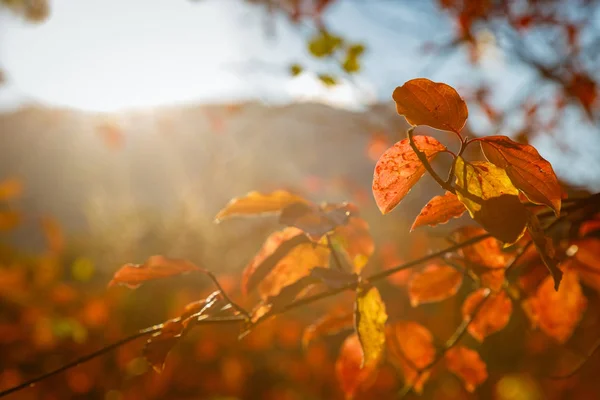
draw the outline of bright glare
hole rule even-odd
[[[242,4],[237,2],[170,0],[53,0],[50,19],[39,26],[28,24],[7,13],[0,15],[0,59],[10,81],[10,86],[26,97],[41,103],[93,111],[111,111],[206,101],[216,101],[247,96],[253,86],[252,79],[240,74],[234,65],[242,65],[247,58],[248,41],[255,42],[261,39],[258,34],[255,40],[251,31],[244,25]],[[321,101],[338,106],[354,106],[360,97],[353,85],[344,83],[332,89],[327,88],[312,75],[307,74],[292,80],[286,74],[284,60],[281,76],[273,77],[271,83],[285,100]]]

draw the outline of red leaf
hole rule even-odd
[[[459,200],[455,194],[447,192],[442,196],[436,196],[429,201],[423,208],[415,220],[411,228],[411,231],[420,226],[426,225],[433,226],[446,223],[452,218],[459,218],[466,210],[464,204]]]
[[[515,142],[505,136],[489,136],[481,139],[480,144],[483,152],[487,159],[498,167],[503,168],[514,185],[526,195],[532,202],[546,205],[551,208],[559,215],[561,206],[561,195],[562,191],[557,178],[550,163],[539,155],[538,151],[532,146]]]
[[[442,301],[454,295],[459,289],[463,279],[462,273],[449,266],[432,264],[423,270],[423,272],[415,274],[409,283],[409,296],[411,304],[415,308],[418,304]]]
[[[504,291],[495,294],[491,294],[485,301],[468,327],[468,332],[477,340],[481,342],[489,335],[502,329],[508,324],[512,311],[512,303]],[[472,316],[474,311],[485,298],[486,289],[479,289],[469,295],[463,304],[462,309],[463,319],[468,321]]]
[[[418,370],[422,370],[430,366],[434,359],[436,352],[433,342],[433,337],[429,330],[420,324],[413,322],[406,322],[400,321],[388,326],[386,334],[386,341],[389,354],[389,358],[392,363],[402,370],[405,378],[405,384],[410,384],[414,383],[414,390],[418,393],[422,392],[423,386],[430,374],[429,371],[422,373],[418,381],[414,382],[417,377]]]
[[[454,88],[446,84],[434,82],[424,78],[419,78],[408,81],[402,86],[396,88],[392,96],[396,104],[398,114],[403,115],[411,125],[427,125],[437,129],[459,133],[464,126],[468,117],[468,109],[466,104]]]
[[[425,172],[425,168],[411,147],[408,138],[397,143],[386,151],[380,158],[375,167],[372,188],[376,202],[381,212],[385,214],[395,208],[422,176]],[[447,148],[434,138],[427,136],[414,136],[414,141],[418,149],[424,153],[430,162],[439,152],[443,151]]]
[[[566,270],[563,276],[562,283],[557,292],[554,288],[554,282],[552,277],[547,277],[538,288],[536,294],[523,302],[523,307],[530,319],[534,328],[538,326],[542,331],[562,344],[568,340],[582,317],[583,313],[587,307],[587,300],[583,295],[578,276],[574,270]]]
[[[448,369],[459,377],[463,382],[467,391],[473,392],[477,386],[485,382],[488,376],[486,364],[481,359],[477,352],[468,348],[461,346],[457,346],[448,350],[445,355],[446,364]]]
[[[342,345],[338,358],[335,365],[336,376],[347,399],[352,399],[360,387],[364,389],[374,382],[376,367],[376,363],[368,364],[361,368],[363,360],[363,353],[360,341],[357,334],[352,334],[346,338]]]
[[[120,268],[114,275],[112,280],[110,281],[109,286],[120,284],[133,288],[140,286],[144,282],[151,280],[159,279],[196,271],[205,271],[189,261],[181,259],[173,259],[158,255],[150,257],[144,264],[127,264]]]

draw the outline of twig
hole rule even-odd
[[[415,127],[408,128],[407,134],[409,141],[411,147],[427,171],[442,188],[454,194],[456,193],[455,188],[451,185],[443,180],[433,169],[428,160],[426,155],[417,147],[414,141],[414,133]]]
[[[251,318],[249,312],[242,307],[240,306],[231,299],[226,293],[223,289],[215,275],[211,272],[209,271],[205,271],[205,272],[217,287],[224,299],[231,304],[231,305],[235,310],[239,312],[248,320]]]

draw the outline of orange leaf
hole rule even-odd
[[[409,296],[412,307],[415,307],[420,304],[436,302],[444,300],[456,294],[462,282],[463,278],[463,274],[450,266],[433,264],[426,268],[420,273],[414,274],[409,284]]]
[[[175,320],[168,320],[160,331],[154,334],[148,339],[143,352],[144,356],[148,362],[156,372],[161,372],[164,368],[165,361],[168,354],[175,344],[181,339],[184,328],[182,322]]]
[[[562,283],[557,292],[554,288],[554,282],[552,277],[547,277],[538,288],[536,294],[523,302],[523,307],[531,321],[534,327],[539,326],[542,331],[562,344],[569,339],[587,307],[587,300],[583,295],[576,270],[566,270],[563,276]]]
[[[495,294],[491,294],[487,300],[482,304],[475,317],[470,323],[468,327],[468,332],[477,340],[481,342],[489,335],[502,329],[508,324],[512,311],[512,303],[504,291]],[[462,309],[463,319],[468,320],[472,318],[474,311],[485,298],[486,289],[479,289],[468,296],[463,304]]]
[[[133,289],[139,286],[146,281],[165,278],[195,271],[204,271],[189,261],[181,259],[174,259],[156,255],[147,259],[144,264],[126,264],[119,269],[114,275],[112,280],[110,281],[109,286],[120,284],[127,286]]]
[[[291,250],[300,245],[310,242],[308,238],[298,229],[294,227],[288,227],[283,230],[272,233],[265,241],[262,247],[246,267],[243,272],[241,286],[242,292],[246,294],[260,283],[288,254]]]
[[[420,226],[426,225],[433,226],[446,223],[452,218],[459,218],[466,210],[464,204],[459,200],[455,194],[447,192],[442,196],[436,196],[429,201],[423,208],[415,220],[411,228],[411,231]]]
[[[492,237],[480,241],[474,244],[461,248],[459,252],[463,254],[466,260],[474,264],[492,269],[504,268],[513,256],[502,251],[501,243],[496,239]],[[484,229],[474,226],[465,226],[455,230],[452,234],[452,238],[457,242],[463,242],[486,233]]]
[[[360,341],[357,334],[352,334],[346,338],[341,347],[339,356],[336,361],[335,368],[336,376],[347,399],[352,399],[360,387],[365,388],[374,382],[376,370],[376,364],[372,363],[361,367],[363,360],[363,353]]]
[[[446,84],[434,82],[424,78],[419,78],[408,81],[402,86],[396,88],[393,93],[393,100],[395,101],[398,114],[404,115],[407,121],[412,125],[427,125],[440,130],[452,131],[458,133],[462,130],[468,117],[468,109],[466,104],[454,88]]]
[[[546,205],[554,210],[558,217],[561,206],[561,187],[550,163],[539,155],[538,151],[531,145],[517,143],[505,136],[488,136],[480,140],[481,149],[488,160],[497,166],[506,170],[508,176],[514,185],[526,195],[532,202]]]
[[[307,203],[307,201],[301,197],[282,190],[278,190],[269,194],[264,194],[254,191],[249,193],[245,196],[232,199],[215,217],[215,221],[219,222],[224,219],[236,216],[250,216],[278,212],[291,204],[298,203]]]
[[[463,382],[467,391],[473,392],[477,386],[483,383],[488,377],[487,368],[485,363],[481,359],[477,352],[463,346],[457,346],[448,350],[445,355],[446,364],[448,369],[460,378]]]
[[[332,238],[334,243],[342,247],[352,262],[354,272],[359,273],[366,264],[368,260],[375,250],[375,245],[369,230],[369,225],[364,219],[357,217],[351,217],[346,225],[337,227]]]
[[[9,178],[11,179],[6,179],[0,182],[0,201],[5,201],[14,199],[20,197],[22,193],[23,189],[21,180],[14,178]]]
[[[305,329],[302,336],[302,343],[304,348],[308,347],[310,343],[316,339],[329,335],[334,335],[343,331],[353,329],[354,321],[354,314],[351,312],[341,312],[337,311],[323,316]]]
[[[329,232],[333,231],[336,227],[345,225],[348,221],[351,215],[356,212],[356,207],[350,203],[332,204],[325,204],[319,207],[310,204],[302,203],[294,203],[284,208],[280,214],[279,222],[284,225],[297,227],[303,231],[316,242],[324,235]]]
[[[400,321],[388,326],[386,333],[386,341],[389,354],[389,358],[392,363],[402,370],[405,378],[405,384],[411,384],[414,382],[414,389],[417,393],[421,393],[424,385],[429,376],[429,371],[422,373],[418,381],[413,382],[417,378],[418,370],[422,370],[430,366],[434,359],[436,352],[433,342],[433,337],[429,330],[420,324],[413,322],[406,322]]]
[[[278,294],[282,288],[291,284],[303,277],[308,276],[313,268],[319,266],[327,266],[329,262],[329,257],[330,253],[328,248],[310,243],[303,243],[295,246],[279,259],[276,263],[262,279],[258,287],[262,300],[274,296]],[[276,250],[271,251],[271,249],[279,247],[280,239],[296,235],[300,232],[297,228],[286,228],[285,230],[272,234],[267,240],[257,255],[245,269],[243,279],[243,286],[248,286],[249,279],[255,272],[262,261]]]
[[[382,213],[386,214],[396,207],[403,198],[407,195],[411,188],[415,185],[425,172],[425,168],[411,147],[408,138],[398,142],[384,153],[380,158],[375,166],[372,189],[377,205]],[[447,148],[434,138],[427,136],[414,136],[414,141],[418,149],[425,154],[425,155],[430,162],[439,152],[443,151]]]
[[[570,260],[573,267],[579,274],[582,281],[587,285],[599,291],[600,291],[600,239],[592,238],[588,238],[575,242],[574,244],[576,252]]]
[[[555,290],[558,290],[562,278],[563,272],[558,268],[559,261],[557,257],[556,250],[553,241],[550,237],[546,236],[536,215],[530,214],[527,227],[533,241],[543,262],[546,266],[553,277]]]
[[[519,191],[514,186],[503,169],[498,167],[491,163],[478,161],[470,162],[465,162],[462,157],[458,156],[455,161],[457,195],[459,199],[466,207],[472,218],[480,224],[491,234],[506,243],[513,243],[519,239],[524,232],[528,215],[527,210],[518,197]]]

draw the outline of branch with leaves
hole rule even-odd
[[[188,304],[180,316],[144,330],[48,373],[1,393],[0,397],[27,387],[148,334],[144,355],[157,372],[161,370],[171,349],[194,327],[207,324],[241,324],[241,339],[266,320],[344,292],[354,292],[354,307],[341,313],[327,314],[305,329],[303,341],[305,347],[324,336],[354,330],[343,343],[336,365],[337,377],[347,397],[351,397],[370,381],[385,356],[404,373],[405,381],[404,392],[421,391],[434,366],[443,359],[447,368],[462,379],[466,390],[473,391],[487,379],[486,365],[477,352],[459,343],[467,333],[479,342],[507,326],[515,304],[522,307],[534,325],[563,344],[570,337],[587,305],[580,284],[580,272],[586,259],[577,257],[590,248],[590,236],[598,233],[600,213],[599,195],[563,201],[563,192],[551,166],[532,146],[516,143],[504,135],[467,140],[461,133],[468,116],[468,106],[452,87],[424,79],[415,79],[396,89],[393,96],[398,111],[411,125],[407,137],[385,151],[375,166],[372,189],[376,204],[384,215],[395,208],[427,171],[446,193],[430,200],[414,221],[412,230],[424,225],[435,226],[467,213],[480,226],[461,226],[449,235],[450,246],[388,269],[370,274],[362,273],[375,248],[368,224],[360,215],[357,207],[348,203],[326,203],[318,205],[297,195],[282,190],[267,194],[255,192],[234,199],[217,214],[216,221],[224,221],[230,218],[275,215],[284,228],[271,234],[241,274],[241,293],[246,296],[256,291],[260,300],[248,309],[225,292],[214,273],[185,260],[153,255],[144,264],[126,264],[116,272],[110,285],[119,284],[134,288],[148,281],[189,273],[205,274],[218,289],[205,299]],[[413,321],[389,321],[384,299],[377,285],[387,277],[414,267],[408,286],[408,295],[411,306],[442,301],[457,294],[466,276],[473,281],[473,289],[464,300],[462,307],[463,320],[449,339],[436,350],[433,336],[427,327]],[[450,132],[461,140],[461,148],[456,155],[438,140],[430,136],[414,134],[416,126],[422,125]],[[546,269],[551,273],[532,291],[526,292],[519,280],[524,274],[523,260]],[[454,156],[448,179],[444,181],[429,164],[442,151]],[[470,161],[463,158],[464,149],[477,143],[487,161]],[[548,315],[558,309],[565,316]],[[554,229],[567,223],[571,229]]]

